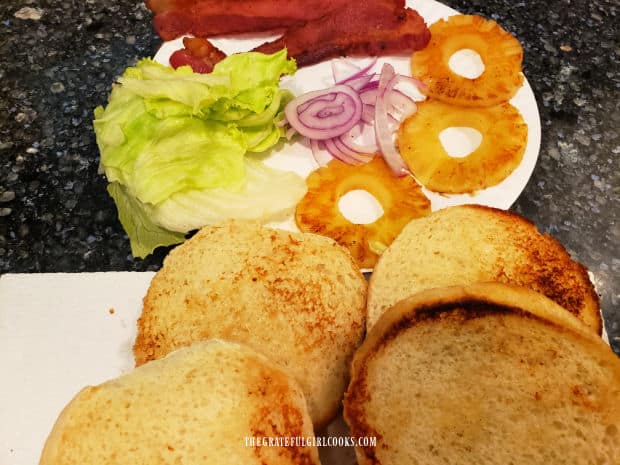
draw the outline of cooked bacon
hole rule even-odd
[[[147,4],[156,14],[154,21],[157,30],[164,39],[169,39],[189,32],[198,38],[235,32],[251,32],[286,27],[284,35],[278,39],[255,48],[258,52],[273,53],[286,47],[290,56],[296,58],[299,68],[335,57],[360,55],[371,56],[390,54],[409,54],[426,46],[430,38],[430,33],[422,17],[415,11],[405,7],[405,0],[366,0],[358,3],[348,0],[148,0]],[[225,55],[205,40],[206,44],[220,53],[205,54],[203,44],[194,49],[186,44],[184,50],[178,51],[173,55],[175,63],[189,64],[198,72],[208,72]]]
[[[187,34],[199,37],[206,37],[236,33],[259,32],[301,25],[343,7],[349,0],[146,0],[147,7],[156,14],[153,19],[155,29],[162,39],[169,40]],[[405,0],[387,0],[395,4]]]
[[[302,26],[290,28],[278,39],[255,48],[255,52],[272,53],[287,46],[289,55],[295,58],[299,67],[310,65],[330,58],[359,55],[374,56],[385,54],[409,53],[424,48],[430,40],[430,33],[422,17],[414,10],[407,8],[394,8],[391,1],[369,1],[364,2],[349,2],[341,9],[317,20],[308,22]]]
[[[191,34],[198,37],[209,37],[251,32],[262,32],[291,27],[304,24],[304,21],[298,19],[290,18],[255,17],[232,15],[226,15],[208,16],[198,16],[192,26]]]
[[[352,0],[196,0],[196,21],[200,22],[203,18],[210,16],[236,16],[250,18],[264,18],[288,20],[294,20],[300,23],[320,17],[342,7]],[[252,32],[249,28],[246,32]]]
[[[154,14],[153,21],[154,27],[159,36],[164,40],[170,40],[183,35],[192,30],[193,21],[193,12],[196,0],[146,0],[146,5]]]
[[[183,42],[185,48],[174,52],[171,56],[169,61],[171,66],[176,69],[180,66],[190,65],[194,72],[201,73],[208,73],[212,71],[215,64],[225,58],[226,54],[220,50],[207,40],[203,38],[194,38],[184,37]]]
[[[156,14],[153,19],[153,24],[156,32],[165,41],[171,40],[189,33],[192,29],[193,19],[191,14],[181,11],[176,11],[172,10]]]
[[[145,3],[148,9],[149,9],[155,13],[161,13],[167,11],[180,11],[184,10],[190,13],[195,4],[197,0],[146,0]]]

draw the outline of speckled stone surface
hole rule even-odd
[[[116,210],[105,189],[105,179],[97,174],[98,154],[91,122],[94,107],[105,102],[112,82],[128,66],[134,64],[139,57],[152,56],[162,43],[152,30],[150,14],[140,2],[113,0],[3,0],[0,4],[0,273],[65,271],[158,270],[166,250],[160,250],[146,260],[132,259],[126,236],[116,218]],[[589,268],[601,300],[612,345],[620,355],[620,226],[618,222],[620,182],[620,82],[617,2],[597,0],[550,1],[460,0],[444,2],[463,12],[490,16],[521,39],[525,51],[524,71],[537,97],[542,124],[542,143],[539,162],[529,183],[513,209],[531,219],[541,230],[558,238],[575,258]]]

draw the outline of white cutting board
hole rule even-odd
[[[7,274],[0,277],[0,465],[37,465],[45,440],[63,407],[85,386],[99,384],[129,371],[134,367],[132,348],[136,332],[136,322],[141,312],[143,298],[154,273],[150,272],[103,272],[93,273]],[[355,463],[353,448],[337,448],[321,447],[320,451],[322,463],[326,465],[351,465]],[[320,436],[349,436],[340,415]]]
[[[61,410],[81,388],[108,380],[132,369],[134,365],[131,349],[136,331],[136,321],[141,311],[141,301],[154,273],[113,272],[107,273],[33,274],[8,274],[0,277],[0,465],[36,465],[45,440]]]
[[[143,298],[154,273],[150,272],[102,272],[97,273],[7,274],[0,277],[0,465],[37,465],[46,439],[56,419],[66,404],[86,385],[96,385],[130,371],[134,366],[132,348],[136,332],[136,322],[141,312]],[[353,465],[355,461],[353,448],[323,447],[319,451],[324,465]],[[339,415],[320,435],[349,436],[346,426]]]

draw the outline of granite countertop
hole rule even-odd
[[[0,273],[61,272],[158,269],[167,250],[161,249],[145,260],[131,258],[128,241],[116,217],[116,208],[106,192],[106,180],[97,173],[99,155],[91,122],[94,107],[105,103],[113,80],[140,57],[152,56],[162,43],[152,30],[150,13],[141,2],[114,0],[3,0],[0,9]],[[540,230],[558,238],[572,255],[589,269],[600,299],[613,348],[620,355],[620,227],[618,220],[620,181],[620,150],[619,71],[620,46],[617,41],[618,5],[613,1],[558,0],[519,2],[504,0],[452,0],[444,2],[463,12],[490,16],[521,39],[525,52],[524,71],[537,97],[542,125],[541,155],[532,177],[513,209],[533,221]]]

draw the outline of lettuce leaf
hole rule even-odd
[[[157,247],[177,244],[185,241],[185,234],[177,232],[170,231],[156,224],[152,220],[152,207],[142,203],[128,193],[124,187],[117,182],[109,183],[107,188],[108,192],[115,202],[118,211],[119,219],[130,240],[130,245],[133,256],[143,258],[152,253]]]
[[[219,123],[184,117],[172,117],[161,121],[158,125],[159,130],[135,159],[130,185],[135,196],[143,202],[158,204],[176,193],[189,189],[201,189],[217,187],[238,190],[243,186],[245,176],[243,163],[246,147],[241,132],[233,126],[226,126]]]
[[[132,255],[143,258],[151,253],[157,247],[177,244],[185,241],[185,233],[207,224],[216,224],[231,218],[240,219],[256,219],[262,222],[283,220],[292,213],[297,202],[305,195],[307,188],[305,181],[294,173],[275,170],[257,160],[247,157],[244,161],[247,174],[247,183],[241,191],[235,192],[220,188],[197,190],[190,190],[178,193],[156,206],[141,202],[135,197],[128,193],[126,188],[116,182],[110,183],[107,189],[117,206],[120,221],[130,240]],[[269,185],[270,189],[265,189],[265,185]]]
[[[250,157],[246,157],[245,162],[247,181],[243,189],[237,192],[220,188],[200,190],[189,190],[178,193],[153,208],[151,215],[156,223],[172,231],[184,232],[199,228],[206,224],[216,224],[228,219],[256,219],[263,222],[283,220],[294,211],[295,206],[306,193],[307,187],[304,179],[294,173],[276,170]]]
[[[107,105],[95,108],[93,125],[101,155],[100,165],[110,184],[109,191],[117,205],[121,222],[129,236],[134,255],[144,257],[159,245],[168,245],[183,241],[183,233],[223,218],[241,216],[262,219],[290,210],[299,199],[299,193],[306,188],[302,179],[291,173],[281,173],[247,160],[248,153],[269,151],[285,134],[277,123],[282,119],[284,107],[292,97],[291,93],[279,88],[279,76],[296,72],[295,60],[287,59],[286,49],[270,55],[253,52],[231,55],[216,65],[211,74],[196,74],[188,67],[173,68],[161,65],[147,58],[128,68],[113,87]],[[269,194],[275,188],[277,198]]]

